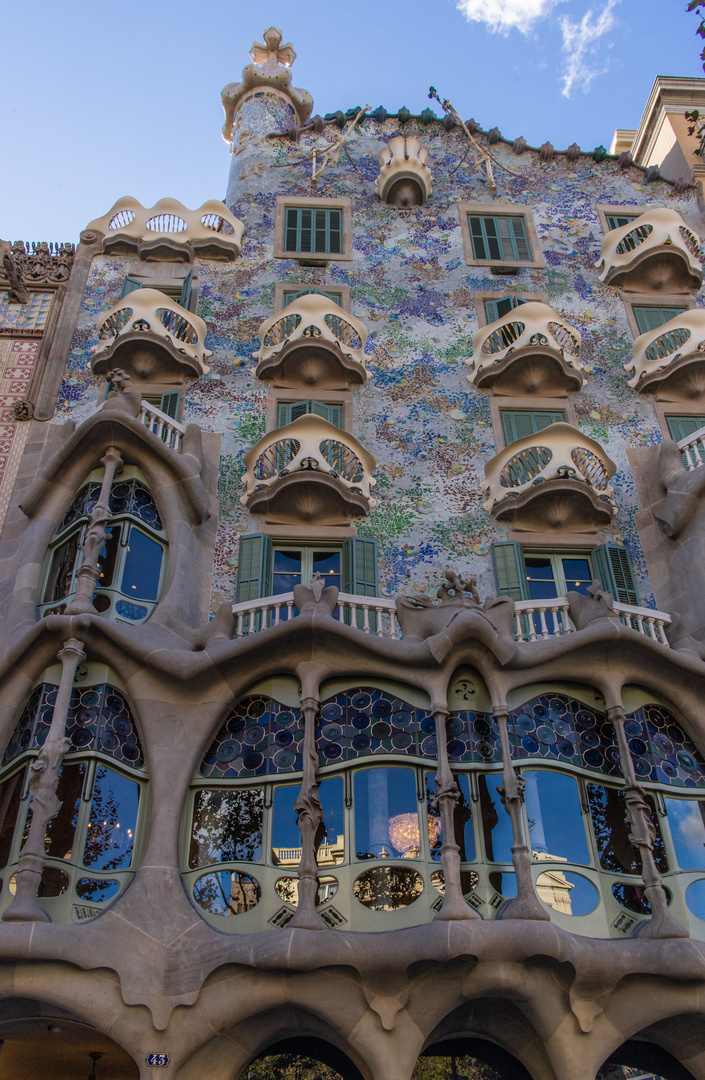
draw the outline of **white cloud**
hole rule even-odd
[[[456,7],[468,21],[484,22],[490,31],[508,34],[510,30],[517,29],[526,35],[530,32],[534,22],[549,15],[557,4],[565,0],[458,0]]]
[[[563,40],[563,51],[565,55],[562,95],[569,98],[574,87],[578,86],[587,91],[593,79],[606,71],[606,67],[595,66],[594,61],[600,39],[615,27],[616,21],[614,9],[619,0],[609,0],[597,17],[591,7],[580,21],[573,22],[568,15],[560,18]]]

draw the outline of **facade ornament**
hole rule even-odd
[[[122,467],[124,461],[115,447],[109,447],[101,461],[104,468],[104,473],[98,500],[88,515],[88,527],[81,545],[83,561],[76,574],[75,596],[66,609],[65,615],[88,614],[97,614],[92,598],[99,581],[101,573],[99,559],[107,538],[107,528],[112,520],[112,512],[110,506],[110,498],[113,479]]]
[[[413,136],[406,137],[399,135],[392,139],[379,155],[380,173],[375,183],[376,193],[383,202],[404,209],[417,205],[422,205],[429,199],[432,189],[432,176],[428,164],[428,150]]]
[[[10,303],[25,304],[29,303],[29,292],[22,279],[22,269],[14,255],[6,250],[3,256],[3,270],[9,284],[8,293],[8,299]]]
[[[303,774],[300,792],[294,803],[302,844],[302,854],[297,868],[298,882],[298,893],[297,910],[289,925],[295,927],[316,930],[326,930],[326,924],[316,911],[317,895],[319,886],[318,875],[317,852],[325,836],[323,808],[320,801],[316,776],[318,765],[318,755],[316,745],[316,720],[320,703],[318,697],[308,696],[302,698],[301,706],[304,718]]]
[[[244,101],[254,96],[257,91],[264,90],[274,94],[290,104],[293,108],[299,125],[305,124],[313,110],[313,97],[307,90],[292,87],[290,68],[297,56],[290,42],[282,45],[282,32],[271,26],[263,32],[264,43],[254,42],[249,54],[253,62],[242,70],[242,82],[228,84],[220,94],[225,114],[225,120],[222,130],[223,137],[229,144],[233,142],[234,119],[236,113]]]
[[[435,918],[440,921],[475,920],[482,918],[465,900],[462,887],[460,850],[455,833],[455,813],[461,794],[459,787],[451,771],[447,751],[447,722],[449,715],[447,708],[442,706],[432,710],[436,733],[438,769],[436,775],[436,793],[432,801],[441,819],[442,843],[440,855],[444,881],[444,899],[440,910]]]
[[[339,592],[336,586],[325,587],[325,580],[321,575],[319,571],[311,576],[310,588],[300,584],[294,586],[294,603],[300,615],[320,608],[332,616],[336,610]]]
[[[10,284],[10,292],[25,289],[27,284],[36,285],[57,285],[67,281],[70,275],[75,254],[75,245],[68,243],[54,243],[38,242],[27,246],[21,241],[16,241],[9,250],[9,244],[4,244],[5,252],[3,259],[3,273]],[[27,299],[9,301],[17,303],[26,303],[30,296],[27,291]]]
[[[588,595],[569,590],[567,596],[569,607],[569,616],[578,631],[583,629],[593,623],[607,619],[621,625],[621,619],[618,611],[614,611],[614,598],[610,593],[603,590],[601,583],[597,580],[593,580],[587,591]]]
[[[13,416],[16,421],[27,421],[32,419],[34,415],[34,403],[27,399],[20,399],[13,404]]]

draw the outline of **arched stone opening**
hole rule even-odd
[[[3,1000],[0,1012],[0,1080],[12,1080],[20,1076],[25,1080],[64,1080],[68,1077],[87,1078],[93,1075],[98,1080],[137,1080],[140,1074],[139,1067],[125,1050],[107,1036],[70,1012],[55,1005],[31,999],[15,997]]]
[[[240,1075],[237,1080],[267,1080],[271,1077],[280,1075],[287,1080],[365,1080],[362,1074],[344,1052],[325,1039],[310,1035],[304,1035],[283,1039],[271,1045],[251,1062]]]
[[[623,1080],[633,1074],[629,1070],[637,1070],[657,1080],[699,1080],[696,1076],[671,1054],[662,1047],[652,1043],[638,1039],[632,1039],[621,1045],[607,1060],[602,1066],[597,1075],[597,1080]]]
[[[449,1058],[447,1080],[456,1080],[452,1071],[452,1057],[456,1058],[457,1080],[467,1076],[472,1080],[532,1080],[553,1075],[546,1049],[541,1039],[518,1007],[508,998],[488,997],[469,1000],[449,1013],[428,1036],[420,1058]],[[467,1057],[477,1061],[476,1074],[464,1072],[457,1062]],[[420,1071],[413,1080],[446,1080],[446,1074],[424,1076]],[[485,1068],[484,1074],[478,1066]]]
[[[497,1044],[481,1038],[469,1037],[448,1039],[430,1045],[419,1058],[411,1080],[531,1080],[531,1075],[514,1056]]]

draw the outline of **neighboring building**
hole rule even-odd
[[[6,246],[0,308],[0,518],[1,715],[0,728],[0,1077],[151,1076],[237,1080],[265,1050],[297,1049],[334,1067],[348,1080],[409,1080],[420,1054],[473,1055],[508,1080],[584,1080],[643,1075],[705,1080],[705,314],[701,290],[702,193],[684,169],[605,150],[531,148],[452,113],[352,109],[314,117],[311,96],[291,86],[292,48],[270,27],[239,82],[222,91],[232,164],[226,199],[189,210],[168,197],[149,210],[128,196],[88,225],[77,246]],[[650,120],[636,142],[662,146]]]
[[[657,166],[664,177],[693,176],[700,181],[705,174],[705,166],[697,152],[700,144],[702,124],[705,119],[705,77],[670,77],[657,76],[637,130],[616,129],[609,149],[612,154],[630,153],[634,161],[647,168]],[[694,123],[686,118],[686,113],[702,112],[702,119]],[[694,127],[693,134],[688,133]]]

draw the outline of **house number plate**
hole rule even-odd
[[[149,1067],[168,1067],[170,1060],[168,1054],[162,1053],[149,1053],[146,1057],[146,1062]]]

